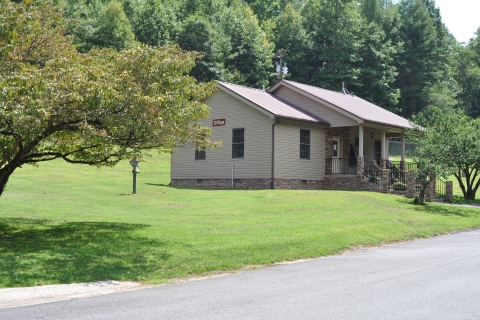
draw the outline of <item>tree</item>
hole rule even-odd
[[[269,84],[269,80],[272,76],[273,66],[272,62],[273,52],[273,43],[270,43],[265,33],[260,27],[257,19],[248,5],[237,0],[232,0],[231,6],[217,18],[220,22],[225,34],[230,36],[231,51],[226,58],[224,63],[225,67],[233,77],[223,79],[228,80],[233,80],[237,83],[254,87],[261,88]]]
[[[424,98],[424,89],[432,86],[444,76],[446,60],[445,53],[449,51],[444,35],[439,33],[439,30],[443,30],[440,25],[435,12],[430,12],[423,0],[402,0],[399,6],[400,22],[400,36],[404,43],[404,49],[402,53],[398,55],[395,64],[399,73],[397,77],[396,84],[401,91],[401,98],[399,103],[399,107],[402,111],[402,115],[407,118],[421,111],[427,104]]]
[[[158,0],[146,0],[144,7],[140,12],[137,19],[133,25],[134,32],[139,42],[153,46],[162,46],[171,42],[175,38],[174,34],[178,28],[177,14],[173,5],[165,5],[164,1]]]
[[[393,110],[398,101],[399,93],[392,85],[395,81],[396,71],[393,65],[393,57],[396,52],[396,47],[387,39],[385,34],[375,22],[367,23],[367,19],[362,17],[360,7],[356,1],[346,0],[323,1],[317,0],[312,0],[305,7],[302,12],[305,22],[305,26],[312,44],[308,51],[308,57],[305,61],[302,69],[304,78],[311,84],[333,90],[340,90],[343,81],[349,90],[365,99],[388,109]]]
[[[195,67],[191,71],[190,75],[194,77],[201,82],[209,81],[218,79],[221,71],[217,66],[215,60],[215,56],[213,44],[214,39],[211,25],[204,19],[198,16],[191,16],[184,24],[177,35],[177,42],[183,50],[194,51],[198,52],[202,55],[202,59],[197,59]]]
[[[208,117],[208,107],[201,102],[216,90],[213,83],[197,84],[194,78],[187,75],[194,65],[197,54],[182,51],[176,46],[157,48],[141,46],[118,52],[113,49],[95,49],[85,54],[78,53],[72,43],[72,39],[64,35],[63,22],[57,8],[44,1],[37,6],[32,4],[14,4],[7,0],[1,0],[0,17],[2,24],[0,42],[0,195],[4,190],[10,176],[19,166],[61,158],[68,162],[101,166],[111,166],[123,159],[142,154],[142,150],[156,148],[167,152],[179,144],[193,144],[202,148],[217,147],[218,143],[209,140],[210,129],[195,124],[197,119]]]
[[[473,200],[480,185],[480,121],[467,116],[461,111],[456,110],[446,114],[439,112],[433,112],[428,120],[420,114],[413,118],[414,123],[414,129],[407,131],[407,141],[417,144],[417,155],[413,158],[418,164],[417,178],[421,180],[424,187],[420,197],[420,203],[424,202],[424,191],[429,182],[439,176],[446,178],[453,173],[456,178],[462,190],[465,199]],[[462,175],[465,175],[465,180],[462,179]]]
[[[91,40],[92,44],[95,46],[108,48],[109,47],[115,48],[117,50],[123,50],[132,47],[135,43],[135,37],[130,23],[126,15],[123,10],[123,6],[117,2],[113,1],[103,7],[98,18],[96,29]]]
[[[305,62],[308,66],[308,82],[311,84],[338,91],[344,81],[349,86],[360,86],[360,71],[356,64],[361,60],[360,52],[363,42],[361,38],[362,20],[356,2],[349,0],[340,0],[326,1],[314,0],[307,3],[302,12],[305,20],[305,27],[312,40],[312,47],[309,53],[310,59]]]
[[[296,81],[305,83],[309,80],[304,76],[309,66],[304,62],[308,61],[308,57],[309,49],[311,46],[307,33],[303,25],[303,18],[299,11],[295,9],[292,4],[287,4],[283,13],[277,18],[275,32],[276,37],[275,42],[276,48],[276,52],[284,48],[288,50],[285,60],[289,68],[290,77]]]
[[[454,76],[459,88],[458,97],[460,107],[464,109],[466,113],[475,118],[480,117],[480,36],[480,28],[476,31],[476,36],[470,40],[470,42],[466,47],[459,45],[456,49],[452,64]]]

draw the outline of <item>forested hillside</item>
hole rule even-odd
[[[85,52],[94,47],[113,47],[120,50],[133,46],[138,42],[156,46],[176,43],[183,49],[201,52],[203,56],[191,73],[199,81],[222,80],[259,88],[273,84],[279,78],[274,64],[279,63],[278,53],[283,49],[287,49],[283,60],[288,68],[288,79],[339,91],[343,81],[350,92],[405,117],[420,113],[430,114],[440,112],[447,113],[454,108],[464,109],[470,116],[480,116],[480,27],[468,44],[459,44],[446,28],[434,0],[243,0],[71,0],[57,0],[69,22],[68,26],[78,50]]]

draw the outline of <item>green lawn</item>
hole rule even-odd
[[[138,180],[137,195],[131,195],[132,183],[131,169],[127,160],[114,168],[100,169],[56,161],[42,164],[38,167],[25,166],[12,176],[5,193],[0,199],[0,287],[10,287],[79,282],[106,279],[143,281],[147,283],[163,283],[174,279],[290,260],[330,255],[358,245],[370,245],[434,235],[455,230],[480,226],[480,209],[431,204],[422,207],[411,205],[412,201],[399,196],[368,192],[271,190],[222,190],[169,187],[169,156],[155,156],[142,163]]]

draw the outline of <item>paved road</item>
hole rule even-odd
[[[347,254],[214,278],[109,295],[0,310],[0,319],[223,319],[480,319],[480,229],[462,233],[355,252]]]

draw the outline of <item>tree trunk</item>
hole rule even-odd
[[[469,200],[474,200],[476,195],[476,192],[470,187],[469,187],[464,194],[464,199]]]
[[[424,205],[425,203],[425,199],[426,191],[428,186],[431,182],[433,180],[422,180],[421,185],[422,183],[422,187],[420,191],[418,199],[419,199],[418,202],[419,205]]]
[[[5,189],[5,187],[8,181],[11,174],[13,173],[14,169],[12,170],[10,170],[9,166],[3,167],[5,168],[0,169],[0,196],[2,195]]]

